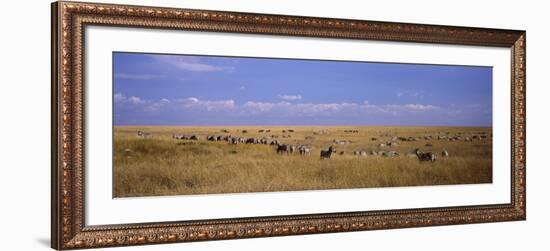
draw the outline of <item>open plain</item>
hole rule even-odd
[[[161,126],[114,126],[114,197],[123,197],[204,194],[311,190],[411,186],[492,183],[492,129],[488,127],[413,127],[351,126],[213,126],[209,127]],[[326,154],[321,159],[321,151]]]

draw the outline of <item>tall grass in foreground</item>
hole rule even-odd
[[[434,136],[448,134],[472,135],[481,132],[491,133],[491,128],[454,127],[283,127],[266,126],[262,127],[115,127],[114,176],[115,197],[257,192],[382,187],[488,183],[492,182],[492,138],[468,142],[462,141],[424,140],[413,142],[398,142],[399,146],[379,148],[377,144],[389,141],[390,136]],[[269,135],[282,135],[281,130],[287,128],[296,129],[291,138],[278,138],[284,143],[312,145],[313,149],[311,156],[301,156],[297,154],[276,154],[274,146],[264,145],[231,145],[226,142],[207,142],[205,135],[222,135],[220,128],[228,128],[233,136],[258,137]],[[326,149],[334,139],[353,141],[348,145],[335,145],[338,152],[345,151],[344,155],[335,154],[331,160],[320,160],[319,153],[321,149]],[[401,157],[391,158],[372,156],[352,156],[354,150],[394,150],[400,153]],[[416,147],[424,151],[433,151],[439,155],[435,163],[421,162],[416,158],[405,155],[412,152]],[[171,140],[172,133],[198,134],[202,138],[198,141]],[[153,138],[145,139],[136,136],[137,129],[153,133]],[[320,128],[327,128],[331,132],[327,135],[313,135]],[[261,134],[256,131],[266,128],[272,129],[269,134]],[[444,148],[450,153],[450,157],[442,158],[441,152]],[[355,134],[342,132],[350,128],[360,130]],[[246,134],[237,133],[237,129],[250,131]],[[313,136],[314,140],[305,140],[305,136]],[[426,147],[425,143],[431,143],[432,147]],[[375,141],[371,140],[372,136],[379,139]]]

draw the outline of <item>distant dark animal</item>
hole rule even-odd
[[[264,131],[267,133],[271,132],[271,130],[267,129],[269,130]]]
[[[278,140],[275,140],[271,141],[270,145],[278,145],[276,146],[280,145],[280,142]]]
[[[258,140],[254,138],[248,138],[245,143],[248,144],[257,144]]]
[[[431,147],[434,146],[430,143],[426,143],[425,146],[427,147]]]
[[[375,137],[372,137],[371,139],[372,141],[376,141],[379,140]]]
[[[288,132],[296,132],[292,129],[287,129]]]
[[[281,144],[279,145],[278,145],[276,150],[278,154],[279,153],[289,153],[290,151],[290,146],[286,144]]]
[[[326,150],[321,150],[320,155],[320,159],[330,159],[332,154],[336,152],[336,149],[332,146],[331,146]]]
[[[353,151],[354,155],[359,156],[367,156],[367,152],[365,151],[354,151],[354,153]]]
[[[244,130],[240,131],[244,134],[249,132],[247,130]]]
[[[286,133],[286,130],[282,130],[282,133]]]
[[[430,152],[425,152],[427,153],[421,152],[418,148],[414,150],[417,157],[420,161],[428,161],[435,162],[436,158],[436,155],[434,153]]]
[[[257,132],[262,133],[266,130],[261,129],[263,130],[260,130]]]
[[[225,133],[229,133],[229,130],[225,129],[222,129],[221,132]]]
[[[207,140],[210,141],[217,141],[217,136],[211,135],[209,136],[207,136]]]
[[[195,135],[192,135],[188,138],[191,140],[199,140],[199,137]]]

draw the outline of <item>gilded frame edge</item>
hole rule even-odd
[[[55,249],[71,249],[196,241],[338,232],[491,222],[526,220],[526,175],[525,171],[526,129],[526,31],[369,21],[229,12],[74,2],[52,2],[52,76],[52,116],[51,123],[52,129],[51,187],[52,191],[51,236],[51,247]],[[84,194],[83,91],[83,27],[89,24],[134,27],[265,34],[330,38],[357,39],[506,47],[512,49],[512,100],[512,181],[512,196],[510,204],[468,206],[456,207],[337,213],[207,220],[174,222],[142,223],[100,226],[84,226]]]

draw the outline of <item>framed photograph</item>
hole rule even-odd
[[[52,249],[68,249],[229,239],[524,220],[526,216],[525,151],[526,31],[308,17],[72,2],[54,2],[52,10]]]

